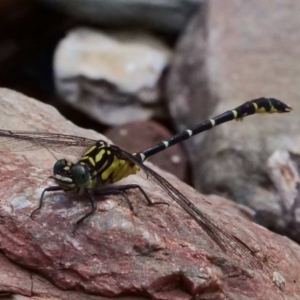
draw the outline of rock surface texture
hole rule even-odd
[[[289,239],[270,232],[242,217],[242,212],[224,199],[212,197],[205,198],[170,174],[156,170],[191,200],[198,207],[209,215],[213,221],[253,249],[254,255],[261,263],[261,267],[250,267],[245,260],[230,252],[224,253],[177,204],[173,203],[168,196],[153,183],[141,174],[129,176],[120,183],[133,183],[141,185],[154,202],[163,201],[171,204],[149,207],[139,193],[135,192],[128,193],[134,207],[134,213],[130,211],[123,199],[117,196],[109,196],[99,199],[97,212],[83,223],[73,236],[72,231],[72,224],[90,208],[84,195],[80,196],[59,192],[47,193],[42,210],[36,213],[33,218],[29,218],[30,213],[36,208],[42,190],[52,183],[48,178],[56,158],[47,150],[22,152],[2,152],[0,159],[0,249],[3,254],[0,258],[1,270],[0,283],[1,291],[31,297],[69,299],[209,299],[263,299],[276,300],[285,299],[293,300],[300,299],[300,247]],[[0,89],[0,129],[47,131],[73,134],[98,139],[102,137],[94,132],[80,129],[65,120],[52,108],[9,90]],[[21,278],[14,282],[12,278]]]

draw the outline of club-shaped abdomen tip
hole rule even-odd
[[[279,113],[282,112],[290,112],[294,109],[289,105],[288,105],[281,101],[276,99],[273,100],[275,100],[274,103],[275,104],[274,107]]]
[[[293,111],[293,110],[292,106],[288,105],[286,105],[287,107],[286,106],[285,112],[289,112]]]
[[[289,105],[285,104],[286,103],[281,102],[281,106],[280,104],[281,108],[280,111],[283,112],[290,112],[294,109]]]

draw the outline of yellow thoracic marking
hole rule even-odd
[[[120,169],[125,163],[125,161],[121,159],[118,159],[114,154],[113,161],[110,165],[106,170],[102,172],[101,177],[103,181],[106,181],[110,176],[114,176],[112,174]]]
[[[102,170],[106,168],[108,164],[108,160],[106,160],[102,166],[97,170],[97,173],[101,174],[99,173],[103,171]]]
[[[93,167],[95,167],[96,164],[93,158],[91,157],[89,157],[88,160]]]
[[[85,156],[80,159],[82,161],[86,160],[94,167],[95,167],[95,163],[94,159],[90,156]],[[80,163],[83,164],[84,166],[84,163]]]
[[[135,174],[139,169],[139,167],[133,164],[131,161],[118,158],[115,154],[113,160],[113,161],[107,169],[100,174],[102,180],[105,181],[109,179],[111,183],[114,183],[132,174]]]
[[[84,158],[86,156],[93,151],[96,147],[97,146],[93,146],[89,148],[83,155]]]
[[[82,164],[86,164],[87,161],[93,168],[91,171],[93,179],[90,180],[85,188],[92,188],[96,183],[95,178],[101,179],[102,183],[114,183],[132,174],[137,173],[140,169],[139,167],[129,160],[120,157],[116,154],[104,144],[102,144],[95,146],[90,147],[83,156],[80,160]]]
[[[96,163],[100,162],[102,160],[103,156],[106,152],[105,149],[101,149],[97,154],[95,157],[95,159]]]
[[[67,161],[66,165],[63,169],[65,170],[63,171],[69,171],[71,166],[72,166],[72,163],[68,161]]]

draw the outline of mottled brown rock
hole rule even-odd
[[[32,296],[32,281],[30,277],[30,272],[23,269],[17,265],[11,262],[0,252],[0,266],[1,270],[0,277],[0,293],[3,294],[5,293],[10,294],[20,294],[26,296]]]
[[[84,196],[76,196],[59,192],[47,194],[43,208],[30,220],[29,215],[36,206],[42,190],[51,183],[47,178],[51,173],[51,169],[55,159],[47,150],[20,153],[8,152],[0,156],[0,247],[6,257],[15,263],[39,274],[67,293],[79,291],[101,297],[110,297],[125,296],[129,299],[140,297],[158,299],[266,299],[299,299],[300,295],[299,275],[300,265],[300,247],[289,239],[270,232],[236,214],[236,209],[223,211],[214,206],[213,198],[207,199],[171,175],[156,169],[160,173],[217,223],[256,251],[256,255],[263,263],[263,268],[249,268],[243,259],[235,256],[230,252],[224,254],[187,214],[174,203],[155,185],[140,174],[128,177],[121,182],[140,184],[150,196],[153,201],[164,201],[170,203],[169,207],[164,205],[149,207],[138,193],[130,191],[129,195],[134,207],[133,214],[121,197],[109,196],[98,200],[98,208],[96,213],[79,227],[75,235],[71,233],[73,223],[89,209],[89,204]],[[1,111],[0,128],[71,133],[92,138],[102,138],[94,132],[82,130],[67,122],[53,109],[12,91],[0,89],[0,103]],[[55,290],[50,287],[36,288],[34,296],[43,296],[47,290],[48,296],[56,297]],[[73,298],[57,296],[61,299],[77,299]]]
[[[125,124],[121,126],[116,126],[106,131],[104,135],[108,138],[113,141],[113,143],[132,153],[142,151],[170,137],[173,134],[164,127],[156,122],[152,121],[145,121],[143,122],[134,122]],[[149,161],[166,171],[176,175],[180,180],[187,180],[187,161],[186,156],[180,143],[157,154],[149,159]]]
[[[64,291],[56,287],[44,278],[21,267],[11,261],[2,254],[0,254],[0,267],[1,271],[0,276],[0,293],[1,299],[14,299],[19,300],[32,299],[32,298],[40,300],[58,299],[63,300],[79,300],[83,299],[92,300],[107,300],[112,298],[89,295],[88,294],[74,291]],[[130,297],[120,297],[119,300],[130,300]],[[134,297],[138,300],[144,300],[144,297]]]

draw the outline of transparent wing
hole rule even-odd
[[[249,266],[256,268],[262,268],[262,262],[248,246],[241,240],[224,229],[225,226],[221,226],[214,221],[205,213],[198,208],[189,200],[165,179],[153,170],[148,167],[141,162],[138,157],[119,149],[126,158],[130,160],[141,168],[149,178],[155,182],[178,204],[190,215],[211,238],[224,252],[230,251],[237,255]]]
[[[89,139],[81,137],[70,135],[51,133],[44,132],[24,131],[20,131],[0,130],[0,151],[11,151],[15,152],[22,151],[28,151],[35,150],[43,148],[50,149],[55,152],[59,153],[63,153],[73,155],[80,155],[89,147],[95,144],[96,140]]]

